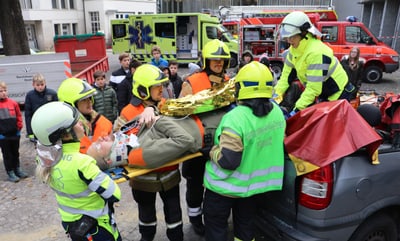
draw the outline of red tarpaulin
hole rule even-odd
[[[376,153],[377,149],[383,140],[375,131],[358,113],[346,100],[336,100],[338,101],[324,102],[312,106],[300,111],[295,115],[287,120],[286,136],[285,141],[285,148],[292,160],[295,159],[307,162],[318,167],[321,167],[329,164],[340,158],[350,154],[364,146],[373,161],[378,162]],[[302,168],[308,170],[299,170],[298,161],[296,165],[297,170],[303,174],[312,170],[307,169],[303,164]]]

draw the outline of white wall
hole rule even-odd
[[[30,24],[35,26],[36,36],[39,50],[54,50],[54,46],[53,39],[55,34],[54,29],[54,24],[77,24],[77,34],[91,33],[92,32],[89,12],[98,11],[100,19],[100,29],[104,32],[107,44],[111,44],[110,21],[111,19],[115,19],[117,13],[124,14],[131,14],[140,12],[145,13],[156,13],[156,0],[75,0],[75,9],[52,9],[52,1],[32,0],[32,9],[22,9],[23,18],[26,24]]]
[[[100,19],[101,30],[104,32],[107,46],[111,44],[111,30],[110,21],[117,18],[116,15],[134,14],[138,14],[139,12],[146,13],[156,13],[156,0],[138,0],[134,1],[130,0],[102,0],[100,5],[99,0],[86,0],[85,3],[86,26],[88,32],[91,32],[91,25],[89,17],[89,12],[95,11],[99,11]]]

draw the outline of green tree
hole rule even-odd
[[[2,37],[3,47],[6,55],[17,55],[30,54],[30,50],[21,9],[21,6],[19,0],[0,0],[0,32]]]

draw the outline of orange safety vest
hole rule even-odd
[[[86,154],[87,151],[91,144],[96,141],[99,137],[110,135],[112,132],[113,126],[111,122],[107,118],[100,114],[96,118],[91,125],[92,132],[93,134],[91,138],[85,135],[81,140],[80,143],[80,152],[84,154]]]
[[[120,114],[120,116],[124,118],[128,121],[132,120],[143,112],[145,107],[144,107],[143,103],[139,104],[140,105],[135,106],[131,103],[127,104],[122,110]],[[138,148],[133,150],[128,154],[128,159],[134,159],[141,158],[144,163],[142,155],[141,148]],[[180,165],[172,165],[174,166],[170,166],[162,168],[157,169],[152,172],[162,172],[169,171],[177,169]],[[125,134],[129,134],[132,132],[136,130],[134,129],[131,130],[133,131],[129,131]]]
[[[204,71],[197,73],[190,76],[187,80],[190,84],[192,89],[192,94],[195,94],[203,90],[208,89],[212,87],[211,82],[206,72]],[[226,74],[224,77],[224,81],[228,81],[229,79],[229,78]]]

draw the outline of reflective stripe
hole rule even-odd
[[[188,216],[190,217],[194,217],[198,216],[202,214],[202,209],[201,207],[197,207],[195,208],[188,208]]]
[[[172,229],[178,227],[180,225],[182,225],[182,221],[178,221],[180,222],[172,223],[173,224],[166,223],[167,230],[168,229]]]
[[[157,221],[149,223],[145,223],[139,220],[139,225],[146,226],[156,226],[157,225]]]
[[[166,175],[159,178],[159,174],[152,174],[136,176],[135,179],[137,179],[149,181],[154,181],[158,180],[163,181],[169,178],[174,175],[178,172],[178,169],[171,171]]]
[[[209,172],[205,172],[205,177],[209,184],[235,193],[243,193],[263,188],[266,188],[270,186],[278,186],[282,185],[282,178],[263,180],[262,182],[250,184],[249,186],[235,186],[231,183],[227,183],[226,181],[220,181],[212,179]],[[211,162],[212,169],[219,179],[227,179],[228,177],[233,178],[231,177],[238,179],[242,181],[246,181],[250,180],[259,176],[266,176],[273,173],[283,172],[283,166],[275,166],[262,170],[258,170],[250,174],[244,174],[234,171],[229,175],[225,174],[222,170],[221,171],[215,163]]]
[[[214,162],[210,163],[215,174],[221,179],[225,179],[229,177],[233,177],[242,181],[247,181],[253,178],[260,176],[265,176],[270,174],[271,173],[283,172],[283,166],[273,166],[269,168],[262,170],[257,170],[250,174],[243,174],[237,171],[233,171],[232,173],[228,175],[223,172]]]
[[[320,70],[324,71],[328,70],[327,74],[324,76],[319,76],[321,75],[316,76],[312,76],[308,75],[307,77],[307,81],[314,82],[323,82],[329,78],[330,78],[336,69],[338,64],[339,63],[337,58],[335,56],[335,62],[334,66],[330,69],[328,64],[311,64],[309,65],[307,70]]]
[[[234,241],[244,241],[236,237],[234,237]],[[250,240],[253,241],[255,241],[255,239]]]
[[[105,205],[102,209],[94,210],[85,210],[73,208],[68,206],[63,206],[65,205],[58,204],[59,208],[64,211],[68,213],[77,214],[84,214],[92,217],[97,219],[98,218],[102,216],[108,215],[109,211],[108,205]]]
[[[316,76],[312,76],[308,75],[307,77],[307,81],[312,82],[324,82],[325,78],[324,76],[319,76],[321,75]]]
[[[310,64],[307,69],[310,70],[329,70],[329,64],[324,64],[324,63],[322,64]]]
[[[285,59],[284,64],[291,68],[295,68],[294,64],[293,63],[289,61],[289,59],[291,60],[293,56],[288,50],[287,58],[283,58]]]
[[[92,194],[92,191],[88,189],[85,190],[77,194],[68,194],[60,191],[56,189],[52,188],[57,195],[62,197],[66,197],[72,199],[76,199],[84,197],[88,197],[91,192]]]
[[[210,184],[217,187],[237,193],[244,193],[255,190],[268,187],[271,186],[278,186],[282,185],[282,179],[280,178],[267,180],[260,183],[255,183],[251,184],[248,186],[234,186],[230,183],[228,183],[224,181],[219,181],[213,180],[210,176],[208,172],[205,172],[205,177]]]
[[[96,190],[99,188],[106,177],[104,173],[102,172],[101,172],[89,183],[88,187],[90,187],[88,188],[95,191]]]
[[[92,190],[96,191],[100,187],[103,182],[107,177],[106,173],[100,172],[93,181],[89,184],[89,188]],[[103,193],[99,193],[103,198],[107,199],[111,197],[114,193],[116,189],[116,185],[115,182],[111,181],[110,180],[108,186]],[[91,189],[94,188],[96,189]]]

